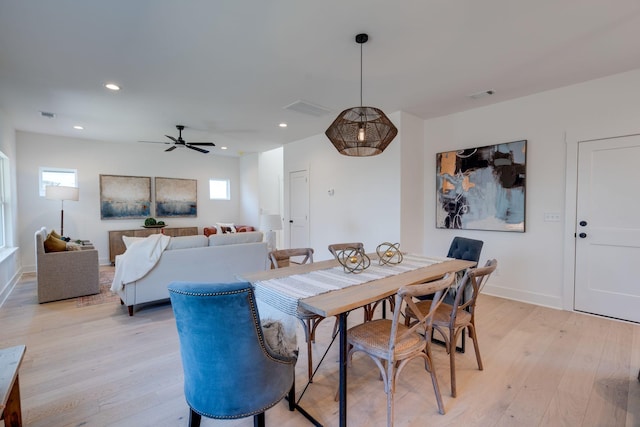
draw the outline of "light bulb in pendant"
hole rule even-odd
[[[365,141],[365,131],[364,124],[362,124],[359,126],[358,133],[358,141],[362,142]]]

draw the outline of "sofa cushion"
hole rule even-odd
[[[167,250],[171,250],[204,247],[208,246],[208,239],[203,235],[194,235],[192,236],[182,236],[172,237],[166,249]]]
[[[62,240],[51,235],[51,232],[47,237],[44,242],[44,246],[45,252],[60,252],[66,250],[66,242]]]
[[[213,234],[208,237],[209,241],[209,246],[217,246],[248,243],[261,242],[263,239],[263,233],[258,231],[258,232],[231,233],[223,234]]]

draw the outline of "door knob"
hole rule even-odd
[[[579,236],[581,238],[586,238],[587,236],[587,234],[583,232],[584,233],[580,233]]]
[[[587,225],[587,222],[583,220],[584,221],[580,221],[579,224],[579,225],[584,227],[585,226]]]

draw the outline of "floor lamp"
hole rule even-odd
[[[276,249],[276,239],[275,230],[282,230],[282,222],[281,218],[279,214],[262,214],[260,220],[260,230],[264,231],[265,235],[265,241],[267,242],[268,252],[272,251]]]
[[[61,222],[60,235],[64,236],[63,226],[64,218],[64,201],[66,200],[79,201],[79,190],[77,187],[59,186],[45,186],[45,198],[53,200],[61,200]]]

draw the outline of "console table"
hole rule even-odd
[[[161,233],[171,237],[197,235],[198,231],[198,227],[177,227],[171,228],[167,227],[163,228],[141,228],[128,230],[115,230],[109,231],[109,256],[111,264],[115,266],[115,257],[125,252],[126,248],[122,239],[123,236],[134,237],[146,237],[153,234],[157,234]]]

